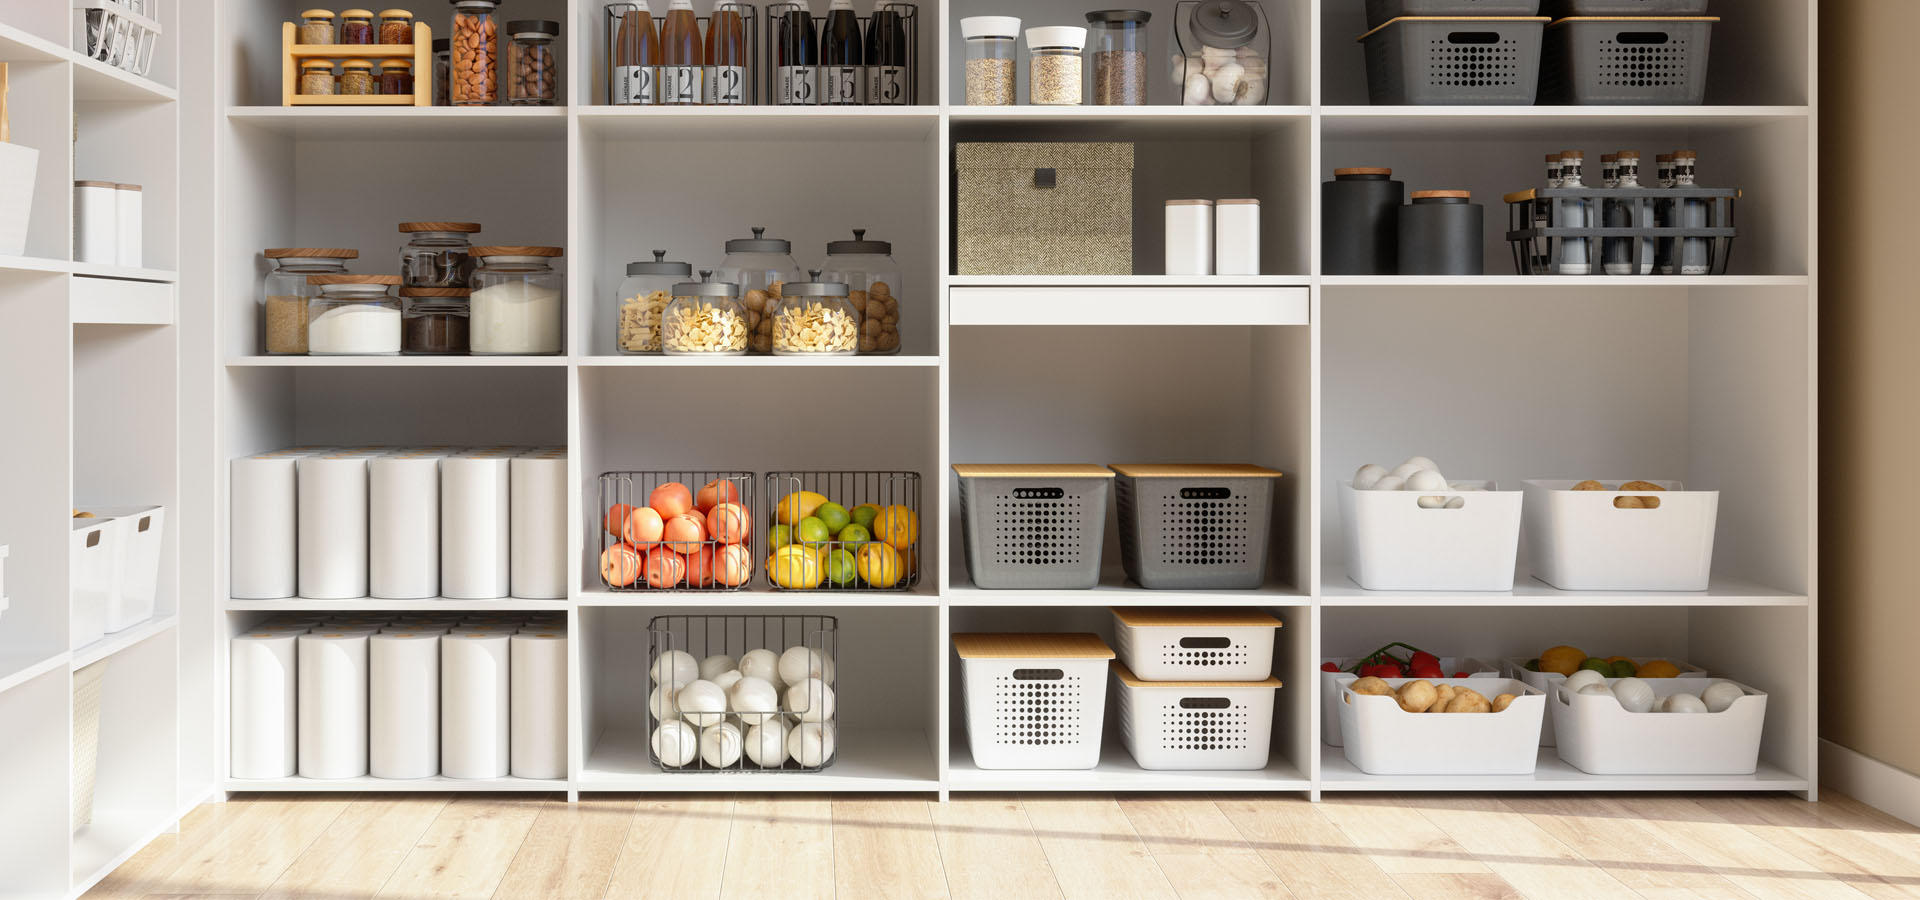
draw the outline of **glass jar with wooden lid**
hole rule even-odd
[[[370,45],[375,43],[374,18],[372,11],[364,9],[347,9],[342,12],[339,39],[339,44],[352,45]]]
[[[410,11],[403,9],[386,9],[379,12],[378,43],[384,45],[405,45],[413,43],[414,27],[413,15]]]
[[[346,260],[358,258],[358,250],[342,248],[268,248],[262,254],[274,265],[265,277],[261,309],[264,353],[271,355],[305,355],[308,351],[308,303],[319,292],[318,287],[308,283],[308,276],[316,275],[346,274]]]
[[[564,311],[564,277],[553,269],[553,260],[563,255],[563,248],[534,246],[476,246],[471,251],[480,264],[472,276],[470,306],[470,352],[474,355],[552,355],[562,351],[561,327]]]
[[[327,59],[309,58],[301,62],[300,94],[313,96],[332,95],[337,92],[337,82],[332,61]]]
[[[354,58],[342,60],[342,72],[337,93],[344,95],[377,95],[379,88],[373,73],[373,65],[370,60]]]
[[[309,283],[319,288],[320,293],[309,302],[308,325],[308,354],[313,355],[398,355],[402,349],[400,302],[392,293],[400,278],[390,275],[327,274],[308,276]]]
[[[296,43],[304,45],[323,45],[335,43],[335,29],[334,12],[324,9],[310,9],[301,13],[302,23],[296,28]]]
[[[382,62],[379,77],[379,94],[387,96],[409,96],[415,92],[415,80],[411,60],[401,59],[389,59]]]
[[[469,287],[475,265],[471,253],[470,237],[482,230],[480,223],[464,222],[401,222],[398,227],[399,232],[408,236],[408,240],[400,249],[400,271],[404,287]]]
[[[465,288],[403,287],[399,291],[403,307],[403,353],[407,355],[468,355],[470,346],[469,339],[470,291]]]

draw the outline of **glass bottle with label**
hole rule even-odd
[[[1548,249],[1552,242],[1546,238],[1535,238],[1532,255],[1533,270],[1538,273],[1544,273],[1552,262],[1548,255]],[[1546,178],[1546,187],[1550,189],[1561,187],[1561,153],[1545,154]],[[1534,208],[1533,228],[1540,229],[1548,228],[1552,223],[1548,202],[1537,199],[1533,204]]]
[[[822,25],[820,48],[820,65],[822,85],[821,100],[822,105],[863,105],[865,89],[864,41],[859,20],[848,0],[831,0]]]
[[[703,70],[703,49],[700,26],[689,0],[672,0],[660,26],[660,47],[659,102],[666,105],[698,105],[703,102],[705,94],[701,83]]]
[[[1680,240],[1677,263],[1678,275],[1707,275],[1710,271],[1708,238],[1700,237],[1685,237]],[[1707,201],[1702,199],[1684,198],[1677,201],[1679,228],[1707,228]],[[1682,150],[1675,153],[1675,168],[1674,175],[1676,188],[1695,188],[1698,156],[1696,151]]]
[[[911,105],[915,103],[911,67],[915,63],[910,52],[909,21],[912,11],[900,4],[883,1],[876,6],[869,22],[865,42],[865,55],[867,75],[866,102],[871,105]],[[917,16],[911,26],[917,29]]]
[[[612,60],[609,103],[616,105],[650,105],[658,102],[656,86],[659,48],[657,29],[646,0],[617,5],[619,13],[610,54]]]
[[[1618,239],[1619,249],[1609,249],[1606,264],[1607,274],[1652,274],[1656,249],[1654,238],[1637,238],[1639,255],[1637,269],[1633,260],[1636,238]],[[1622,199],[1617,203],[1615,220],[1609,222],[1609,226],[1645,228],[1652,227],[1655,220],[1652,204],[1644,199]],[[1639,189],[1643,187],[1639,180],[1640,157],[1637,151],[1625,150],[1617,154],[1617,187],[1624,189]]]
[[[707,30],[704,49],[705,64],[704,80],[705,104],[710,105],[743,105],[747,102],[749,45],[747,39],[747,17],[739,3],[732,0],[721,0],[715,5]]]
[[[819,43],[809,8],[804,0],[775,4],[769,7],[770,13],[777,11],[779,24],[775,44],[776,76],[775,103],[779,105],[817,105],[819,101]]]
[[[1657,274],[1666,275],[1674,274],[1674,238],[1659,238],[1656,245],[1655,268]],[[1657,168],[1657,186],[1664,189],[1674,188],[1674,154],[1660,154],[1656,156]],[[1661,199],[1654,204],[1656,222],[1659,227],[1678,227],[1673,200]]]
[[[1591,275],[1591,258],[1587,239],[1567,237],[1559,240],[1559,252],[1554,271],[1563,275]],[[1589,201],[1581,198],[1561,198],[1555,201],[1554,225],[1563,228],[1590,228],[1594,226],[1594,214]],[[1583,178],[1584,154],[1578,151],[1567,151],[1562,154],[1562,188],[1577,189],[1586,187]]]

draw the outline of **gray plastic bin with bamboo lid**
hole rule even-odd
[[[968,574],[976,587],[988,589],[1079,590],[1095,588],[1099,580],[1109,489],[1115,473],[1103,466],[1090,464],[953,464],[958,479],[961,519]]]
[[[1123,560],[1127,576],[1146,589],[1253,590],[1264,583],[1269,549],[1275,484],[1283,473],[1251,464],[1113,464]]]

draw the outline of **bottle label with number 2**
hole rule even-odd
[[[744,91],[746,80],[746,71],[744,67],[736,66],[708,66],[705,75],[705,102],[710,105],[741,105],[745,104]]]
[[[660,102],[664,104],[697,105],[705,98],[701,88],[701,67],[691,66],[663,66],[660,71]]]
[[[656,104],[655,87],[655,68],[644,66],[625,66],[616,68],[614,104],[619,105],[648,104]]]

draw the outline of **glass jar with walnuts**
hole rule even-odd
[[[829,241],[820,279],[845,284],[849,287],[848,299],[861,315],[862,323],[858,351],[862,354],[898,354],[901,348],[899,305],[895,290],[902,280],[899,264],[891,257],[891,242],[865,239],[865,229],[853,229],[854,240]]]
[[[786,282],[801,280],[801,271],[792,256],[790,240],[765,238],[765,227],[753,227],[753,237],[726,241],[726,256],[716,274],[716,279],[738,285],[738,296],[748,322],[751,350],[755,353],[771,353],[773,340],[773,322],[771,316]]]

